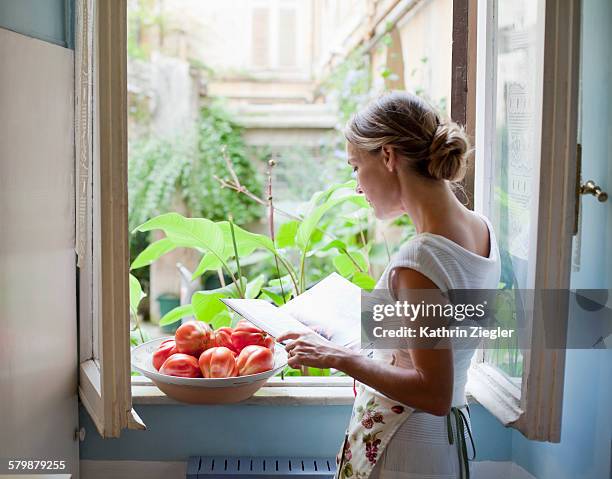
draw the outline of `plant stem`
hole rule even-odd
[[[360,266],[355,259],[351,255],[348,250],[344,249],[341,249],[340,251],[348,256],[350,260],[351,260],[358,270],[360,272],[364,272]]]
[[[275,161],[272,157],[268,163],[268,221],[270,237],[273,244],[275,239],[274,230],[274,208],[273,204],[272,183],[272,168],[276,165]],[[274,255],[275,264],[281,290],[281,295],[284,304],[286,304],[284,288],[282,283],[278,261],[277,255]]]
[[[142,342],[143,343],[145,342],[140,325],[140,324],[137,312],[134,312],[130,307],[130,312],[133,317],[134,317],[135,323],[135,329],[138,329],[139,334]]]
[[[285,267],[294,285],[296,291],[296,295],[300,294],[301,290],[300,290],[298,282],[297,275],[292,266],[286,259],[279,255],[275,254],[281,262]]]
[[[228,218],[229,221],[235,257],[237,266],[238,274],[238,278],[239,286],[236,282],[236,286],[242,298],[245,298],[245,291],[242,287],[242,276],[241,269],[239,261],[239,256],[236,243],[234,228],[233,219],[231,214]]]
[[[226,285],[223,273],[221,268],[217,268],[217,273],[222,287],[225,287]]]

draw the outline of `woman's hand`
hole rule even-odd
[[[288,331],[276,338],[276,342],[280,342],[289,339],[293,339],[285,348],[288,354],[288,365],[294,368],[299,368],[299,366],[307,366],[321,368],[331,368],[338,369],[343,360],[353,354],[351,350],[335,344],[311,332],[306,333],[302,332]]]

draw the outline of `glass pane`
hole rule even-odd
[[[537,178],[539,155],[537,129],[537,106],[540,101],[538,67],[540,60],[537,40],[542,18],[538,18],[539,2],[530,0],[498,0],[496,43],[497,70],[495,110],[496,120],[494,156],[492,160],[493,182],[489,214],[497,232],[502,261],[501,289],[527,289],[527,270],[530,242],[530,225],[535,219],[534,201],[537,197]],[[518,337],[499,339],[495,349],[487,350],[484,357],[486,361],[496,366],[510,377],[519,382],[523,369],[522,342],[526,338]],[[517,327],[523,319],[515,315],[508,319],[511,327]]]

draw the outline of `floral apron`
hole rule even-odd
[[[399,427],[416,410],[400,403],[361,383],[354,381],[355,400],[350,420],[341,449],[336,456],[337,469],[334,479],[368,479],[378,459]],[[460,477],[468,479],[470,474],[464,433],[467,425],[467,420],[459,408],[453,407],[447,418],[449,444],[454,444],[456,438],[460,473]],[[475,449],[470,429],[467,427],[474,454],[471,460],[475,458]],[[455,417],[456,425],[455,438],[451,424],[451,417]]]
[[[391,438],[399,427],[412,413],[413,409],[389,398],[358,382],[355,388],[355,400],[351,416],[342,447],[336,457],[337,471],[333,479],[353,478],[358,479],[365,479],[369,477],[374,466]]]

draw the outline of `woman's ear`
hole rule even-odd
[[[395,151],[392,146],[384,145],[382,148],[383,160],[385,167],[390,171],[388,172],[393,172],[396,168],[396,156]]]

